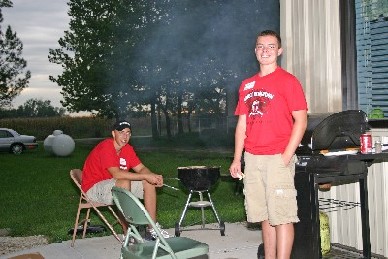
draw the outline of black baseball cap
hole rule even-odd
[[[128,122],[124,120],[119,120],[121,121],[118,121],[114,124],[113,129],[114,130],[122,131],[123,129],[128,128],[131,130],[131,124]]]

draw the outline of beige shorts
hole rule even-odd
[[[116,179],[112,178],[113,179],[109,179],[101,181],[92,186],[86,193],[87,196],[93,201],[106,204],[113,204],[113,199],[111,190],[113,186],[115,186]],[[144,193],[142,181],[131,181],[131,191],[134,195],[140,199],[143,199]]]
[[[244,173],[244,183],[245,205],[248,222],[260,222],[266,220],[273,226],[284,224],[300,222],[297,213],[297,202],[296,197],[297,193],[294,184],[295,166],[296,156],[294,155],[289,164],[285,166],[280,154],[272,155],[255,155],[245,152],[244,157],[245,164]]]

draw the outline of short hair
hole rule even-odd
[[[276,37],[276,38],[278,42],[278,47],[281,48],[281,39],[280,35],[276,32],[272,30],[265,30],[261,32],[260,32],[257,38],[261,36],[272,36]]]

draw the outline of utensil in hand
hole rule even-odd
[[[176,190],[180,190],[178,188],[165,184],[162,185],[165,187],[166,187]]]

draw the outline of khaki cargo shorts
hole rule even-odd
[[[296,190],[294,184],[295,166],[296,156],[294,155],[289,164],[285,166],[280,154],[270,155],[255,155],[245,152],[244,157],[245,162],[244,175],[244,184],[245,206],[248,222],[260,222],[266,220],[273,226],[284,224],[300,222],[297,213],[297,209]]]
[[[105,204],[113,204],[112,187],[115,186],[116,179],[112,178],[113,179],[109,179],[101,181],[92,186],[86,193],[87,196],[93,201]],[[144,193],[142,181],[131,181],[131,191],[134,195],[140,199],[143,199]]]

